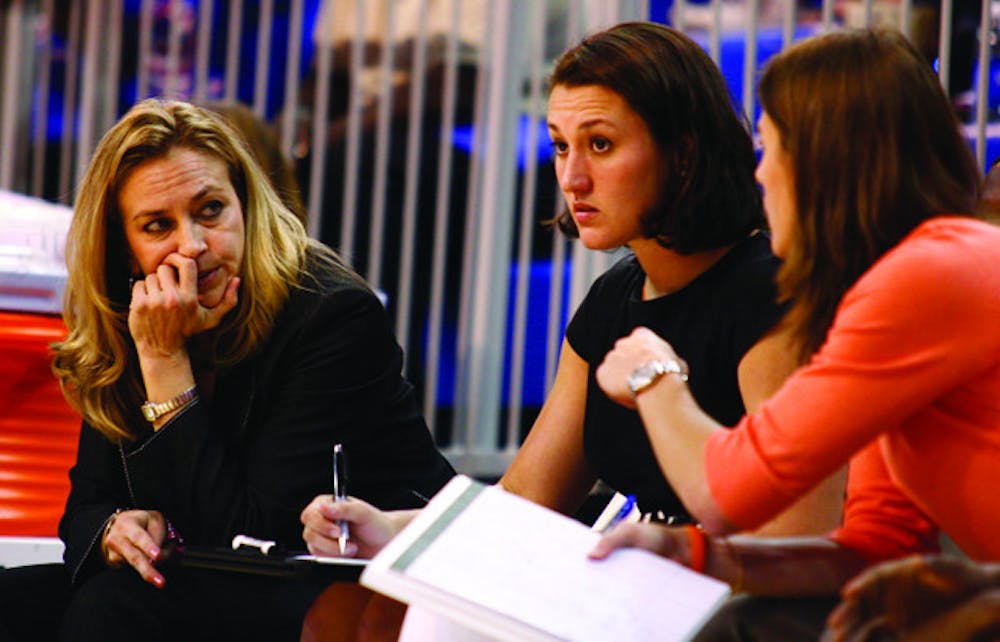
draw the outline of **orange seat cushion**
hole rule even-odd
[[[81,417],[68,405],[50,368],[51,360],[50,344],[65,337],[66,330],[60,318],[50,316],[0,311],[0,536],[55,536],[69,490],[68,470],[74,464]]]

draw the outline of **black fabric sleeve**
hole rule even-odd
[[[118,447],[84,422],[80,432],[76,462],[70,471],[71,490],[67,501],[67,505],[59,525],[59,535],[65,545],[64,559],[74,584],[91,575],[105,566],[100,553],[100,540],[106,521],[118,508],[131,508],[127,488],[123,483],[123,464]]]
[[[332,443],[344,442],[354,483],[350,491],[358,496],[370,486],[403,484],[419,465],[426,467],[427,451],[438,456],[418,414],[409,417],[399,404],[407,386],[400,376],[401,356],[380,303],[369,290],[357,287],[336,290],[299,318],[284,321],[301,324],[297,331],[279,336],[267,350],[279,354],[274,368],[255,389],[250,424],[241,440],[213,428],[207,403],[194,404],[126,456],[137,503],[159,507],[183,535],[205,544],[225,545],[236,532],[275,540],[294,548],[303,547],[298,513],[317,494],[330,491]]]

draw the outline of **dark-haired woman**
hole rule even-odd
[[[773,281],[778,262],[771,254],[758,190],[752,179],[756,158],[746,124],[734,111],[722,75],[704,51],[681,32],[653,23],[625,23],[587,38],[559,58],[551,80],[548,121],[557,177],[568,207],[558,222],[590,249],[604,250],[627,246],[632,252],[597,280],[568,326],[554,385],[529,435],[500,484],[509,491],[568,514],[577,510],[598,478],[620,492],[636,495],[641,512],[674,524],[692,520],[661,471],[636,412],[617,405],[597,388],[593,373],[615,341],[639,325],[652,325],[677,344],[691,365],[691,388],[716,422],[731,426],[769,396],[797,363],[780,334],[771,332],[781,317]],[[374,552],[410,518],[410,513],[376,513],[361,502],[331,503],[326,495],[313,501],[302,514],[306,541],[315,553],[339,555],[337,519],[353,521],[351,552],[365,556]],[[835,474],[828,483],[768,528],[777,534],[821,533],[839,522],[842,484]]]

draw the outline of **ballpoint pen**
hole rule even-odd
[[[605,532],[609,531],[614,526],[628,517],[635,507],[636,503],[636,496],[629,494],[618,511],[608,524],[604,531]]]
[[[339,443],[334,445],[333,454],[333,471],[334,501],[345,501],[347,497],[346,478],[347,478],[345,457],[342,444]],[[338,537],[341,556],[345,553],[347,543],[349,536],[348,522],[345,520],[339,520],[338,525],[340,530],[339,539]]]

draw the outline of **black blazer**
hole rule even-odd
[[[264,348],[253,358],[218,372],[213,397],[192,403],[154,434],[136,408],[133,425],[141,427],[143,438],[115,445],[84,422],[75,466],[70,470],[71,490],[58,532],[66,546],[64,558],[75,585],[105,566],[98,548],[103,526],[117,508],[160,510],[188,544],[226,546],[237,532],[276,541],[290,548],[304,548],[299,513],[314,496],[331,491],[332,444],[342,442],[348,458],[349,493],[384,509],[419,507],[455,473],[434,445],[409,383],[401,376],[402,355],[383,307],[372,292],[349,277],[326,268],[317,284],[307,280],[305,289],[295,289]]]

